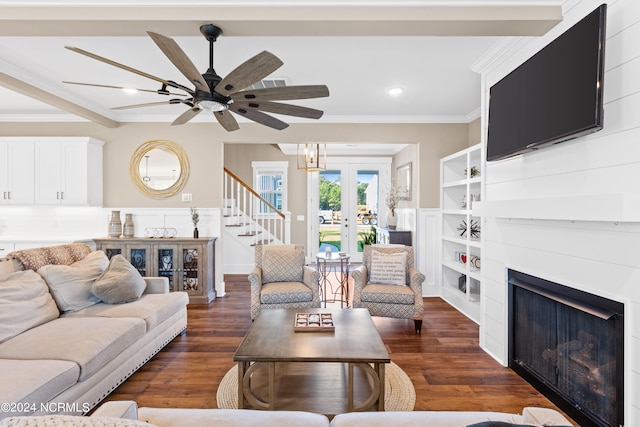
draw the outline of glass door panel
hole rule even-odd
[[[199,290],[198,258],[198,248],[182,248],[183,262],[183,281],[182,290],[187,291],[195,291]]]
[[[174,276],[176,268],[176,252],[174,248],[158,248],[157,252],[157,256],[158,276],[167,278],[169,282],[169,289],[174,290]]]
[[[328,247],[334,252],[343,251],[341,226],[342,222],[342,171],[338,169],[323,171],[319,173],[319,178],[318,189],[319,195],[318,200],[319,236],[319,251],[324,252]]]
[[[357,243],[350,245],[356,249],[358,253],[362,253],[364,244],[373,244],[376,240],[375,227],[378,223],[379,201],[379,170],[374,170],[358,169],[356,172],[356,182],[355,197],[357,205],[356,216],[354,223],[356,224],[357,232],[355,236]]]

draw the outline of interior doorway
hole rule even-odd
[[[327,170],[309,175],[309,192],[308,217],[312,219],[308,241],[313,253],[329,248],[333,251],[349,253],[352,262],[362,262],[362,245],[375,242],[375,228],[380,218],[386,215],[386,208],[383,202],[383,192],[390,181],[391,158],[338,158],[327,161]]]

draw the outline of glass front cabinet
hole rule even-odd
[[[190,303],[208,303],[215,298],[214,273],[214,250],[215,238],[182,238],[160,239],[134,238],[106,238],[102,239],[93,239],[96,243],[96,250],[103,250],[110,260],[113,255],[122,254],[139,271],[142,276],[151,277],[167,277],[171,291],[184,291],[189,295]]]

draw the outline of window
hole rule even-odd
[[[265,214],[272,213],[272,209],[268,205],[268,203],[280,211],[287,211],[287,182],[288,162],[271,161],[258,161],[252,162],[253,172],[253,188],[265,201],[257,201],[253,211],[260,214]]]

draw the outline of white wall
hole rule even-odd
[[[640,69],[640,2],[636,0],[615,0],[608,2],[607,36],[604,87],[605,110],[604,129],[594,134],[504,161],[487,163],[485,170],[482,277],[483,291],[480,340],[484,349],[504,364],[507,360],[507,295],[506,270],[511,268],[625,303],[625,425],[640,425],[640,228],[640,212],[624,206],[640,199],[637,177],[640,172]],[[516,41],[510,50],[483,71],[483,130],[486,126],[489,87],[603,2],[594,0],[568,0],[563,5],[564,21],[543,37]]]

